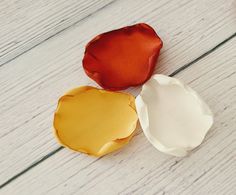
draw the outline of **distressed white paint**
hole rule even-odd
[[[198,57],[228,37],[236,31],[235,5],[232,0],[190,1],[132,1],[118,0],[90,16],[10,62],[0,68],[0,128],[0,184],[29,166],[58,147],[58,145],[52,135],[52,118],[57,100],[64,92],[73,87],[90,83],[95,84],[88,79],[82,71],[81,64],[85,44],[95,35],[104,31],[138,22],[147,22],[155,28],[164,41],[164,46],[156,72],[168,74]],[[211,105],[218,120],[215,125],[216,130],[209,133],[209,138],[203,145],[201,150],[197,149],[194,154],[174,165],[177,159],[157,153],[148,143],[141,133],[136,137],[126,149],[98,160],[84,155],[74,154],[64,149],[50,158],[4,188],[3,192],[13,194],[22,191],[29,192],[35,189],[40,193],[49,190],[60,193],[74,192],[81,187],[81,192],[98,192],[102,190],[107,193],[124,191],[124,193],[130,193],[138,187],[137,194],[145,192],[150,188],[151,192],[159,189],[163,191],[176,192],[186,189],[186,193],[197,192],[203,192],[209,188],[212,192],[215,185],[219,191],[230,192],[236,184],[232,176],[235,165],[232,161],[235,147],[233,140],[235,135],[231,127],[235,128],[234,107],[235,87],[234,89],[235,75],[224,79],[235,67],[235,40],[229,49],[224,47],[212,57],[198,64],[195,68],[190,67],[179,76],[200,92]],[[37,31],[42,32],[44,28],[36,25],[38,20],[45,20],[43,15],[50,15],[50,8],[38,5],[39,13],[37,19],[32,20],[32,37]],[[25,49],[17,45],[15,52],[4,59],[11,59],[53,34],[51,31],[45,36],[43,32],[36,35],[42,38],[37,42],[33,41]],[[63,29],[86,16],[78,12]],[[34,1],[24,3],[24,9],[30,9],[26,6],[37,6]],[[22,27],[21,33],[14,32],[16,36],[21,36],[28,28]],[[22,43],[31,40],[30,36],[24,36]],[[200,174],[206,174],[201,178],[208,177],[193,182]],[[55,21],[49,17],[48,24],[53,26]],[[206,187],[198,187],[198,183],[203,186],[205,180],[209,183]],[[100,8],[96,7],[87,9],[92,12]],[[60,3],[57,9],[63,9],[65,5]],[[52,7],[57,5],[56,1],[50,1]],[[32,188],[27,187],[27,182],[32,182]],[[12,5],[4,7],[4,10],[11,9]],[[216,179],[208,181],[215,174]],[[57,21],[64,17],[59,14]],[[225,148],[227,155],[220,151]],[[223,164],[221,169],[218,160]],[[213,169],[219,172],[209,172]],[[22,22],[26,14],[22,13],[23,17]],[[223,183],[221,187],[216,184]],[[107,190],[103,185],[108,185]],[[22,8],[15,10],[20,12]],[[21,22],[21,16],[17,19]],[[210,89],[213,92],[208,95]],[[71,7],[71,3],[66,5]],[[226,87],[226,82],[230,87]],[[96,187],[92,187],[97,183]]]
[[[32,48],[59,32],[74,24],[112,2],[112,0],[65,0],[38,0],[34,1],[30,0],[22,0],[18,1],[14,0],[0,0],[0,19],[1,23],[0,40],[0,66],[10,60]]]

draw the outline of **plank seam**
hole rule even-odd
[[[67,30],[73,26],[74,26],[91,16],[105,8],[109,6],[115,2],[119,0],[114,0],[112,1],[98,9],[91,13],[79,20],[73,23],[67,27],[63,29],[48,37],[42,41],[38,43],[27,49],[21,53],[18,54],[14,57],[13,57],[5,62],[3,62],[0,66],[1,67],[12,61],[18,57],[26,53],[32,49],[33,49],[40,45],[46,41],[49,40],[55,36],[58,35],[63,32]]]
[[[2,188],[16,179],[36,166],[47,159],[63,149],[65,147],[60,146],[60,147],[56,149],[44,156],[42,158],[35,162],[31,165],[11,178],[4,183],[0,185],[0,189]]]
[[[215,51],[217,49],[223,45],[227,42],[234,38],[236,36],[236,32],[229,37],[223,41],[218,44],[214,47],[198,57],[192,61],[186,64],[175,71],[168,76],[173,76],[184,70],[193,64],[197,62],[207,56],[211,53]]]

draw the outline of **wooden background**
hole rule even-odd
[[[236,0],[99,0],[0,0],[0,7],[0,184],[0,194],[18,195],[33,194],[110,194],[153,194],[220,195],[224,194],[231,195],[236,194]],[[96,158],[78,153],[74,153],[61,147],[53,137],[52,128],[53,113],[56,107],[58,98],[71,88],[83,85],[97,85],[84,74],[81,64],[85,45],[91,38],[100,33],[139,22],[146,22],[154,28],[163,40],[164,44],[155,73],[161,73],[179,78],[192,87],[203,97],[213,110],[215,118],[215,123],[201,146],[197,148],[185,158],[178,158],[163,154],[154,149],[146,139],[140,129],[129,145],[123,149],[101,158]],[[136,95],[140,88],[135,88],[127,90]]]

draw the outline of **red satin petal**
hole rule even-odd
[[[83,60],[83,67],[88,76],[97,82],[103,88],[111,90],[120,90],[125,89],[131,86],[136,86],[142,84],[149,79],[152,74],[162,46],[162,42],[154,30],[149,25],[142,23],[126,27],[101,34],[97,36],[87,44]]]

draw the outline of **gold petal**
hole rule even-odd
[[[88,86],[84,86],[72,90],[68,92],[60,98],[56,112],[55,111],[54,122],[55,134],[61,144],[73,150],[78,151],[96,156],[101,156],[111,152],[120,148],[127,144],[132,137],[138,120],[134,103],[135,99],[132,95],[125,93],[107,91]]]

